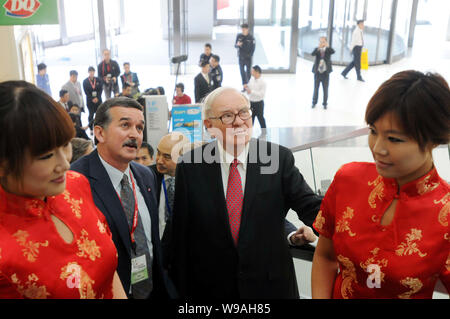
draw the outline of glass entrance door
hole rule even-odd
[[[298,24],[298,17],[293,15],[294,9],[297,11],[299,0],[215,0],[215,32],[217,40],[220,27],[221,34],[232,30],[224,30],[224,25],[234,25],[233,36],[240,31],[239,25],[244,22],[248,23],[256,41],[256,47],[252,63],[254,65],[258,65],[266,72],[280,73],[289,72],[295,73]],[[233,61],[237,62],[237,57]]]

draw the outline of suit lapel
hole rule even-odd
[[[256,195],[259,183],[259,179],[260,167],[259,156],[256,163],[252,163],[249,159],[254,158],[257,156],[258,149],[257,140],[251,138],[249,148],[249,153],[247,159],[247,164],[246,181],[244,195],[244,199],[241,217],[240,229],[245,229],[248,219],[251,218],[250,214],[253,201]]]
[[[89,166],[89,174],[93,181],[92,189],[107,210],[102,211],[109,219],[113,221],[118,231],[119,235],[129,254],[131,253],[131,246],[130,233],[128,224],[125,213],[123,210],[121,202],[104,167],[101,162],[98,155],[97,150],[91,155]]]

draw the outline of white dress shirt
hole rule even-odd
[[[363,31],[358,25],[353,32],[351,44],[350,49],[351,51],[356,46],[363,46],[364,44],[363,35]]]
[[[135,186],[138,205],[138,211],[141,221],[143,224],[144,232],[147,239],[147,245],[149,249],[150,257],[153,258],[153,253],[151,237],[151,220],[148,208],[146,205],[142,192],[137,183],[131,170],[129,164],[124,173],[109,164],[105,161],[102,158],[99,153],[100,160],[105,168],[115,190],[120,198],[121,185],[121,181],[125,173],[128,177],[128,179],[131,189],[132,185],[130,176],[132,176],[134,181]]]
[[[164,187],[161,181],[161,188],[160,195],[158,212],[159,216],[159,231],[160,239],[162,239],[163,233],[166,225],[165,214],[166,203],[166,199],[164,191]],[[164,174],[164,180],[167,186],[167,180],[172,177],[168,174]],[[170,208],[173,210],[173,207]]]
[[[221,169],[221,173],[224,191],[225,199],[226,197],[227,188],[228,184],[228,181],[231,165],[235,158],[235,157],[226,151],[224,149],[220,141],[217,142],[220,157]],[[243,194],[245,193],[245,186],[247,166],[247,161],[249,145],[248,142],[244,149],[237,157],[238,163],[237,168],[240,175],[241,179]]]
[[[266,84],[264,80],[260,76],[257,80],[253,77],[251,77],[251,78],[247,85],[251,92],[251,93],[248,94],[248,97],[251,102],[258,102],[264,100],[265,95],[266,91]]]

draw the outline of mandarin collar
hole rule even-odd
[[[415,197],[424,195],[432,191],[437,188],[440,184],[440,178],[434,165],[433,167],[428,173],[421,177],[417,179],[407,183],[401,186],[399,194],[400,196],[405,195],[409,197]],[[398,185],[397,181],[392,178],[381,177],[386,187],[387,193],[393,195],[397,195]]]
[[[18,215],[19,216],[44,218],[49,219],[50,217],[50,209],[52,201],[54,198],[54,196],[48,196],[46,201],[40,199],[27,197],[14,194],[10,193],[5,190],[0,185],[0,212],[4,212],[10,214]]]

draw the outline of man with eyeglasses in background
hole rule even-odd
[[[285,232],[285,218],[289,209],[293,209],[307,226],[311,226],[319,210],[321,198],[312,191],[297,168],[292,152],[285,147],[259,139],[252,139],[252,114],[248,98],[234,88],[221,87],[210,93],[204,101],[204,124],[209,133],[215,140],[184,154],[176,169],[175,198],[171,222],[171,234],[169,266],[169,273],[177,287],[181,298],[237,299],[242,298],[299,298],[294,267]],[[306,231],[298,235],[304,243],[313,240]]]

